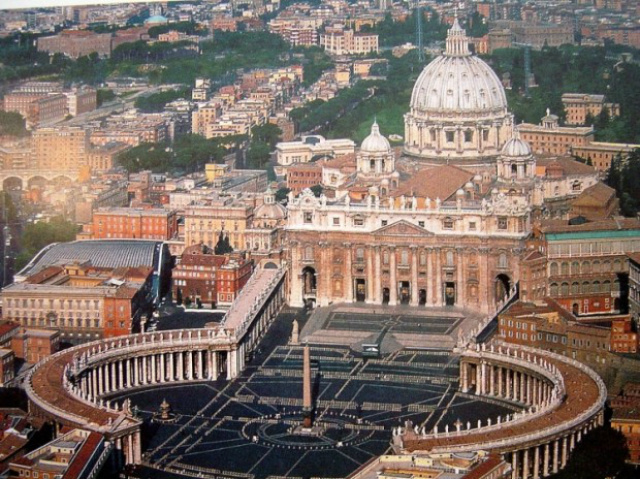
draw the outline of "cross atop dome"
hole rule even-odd
[[[445,56],[467,56],[471,55],[468,45],[469,42],[465,31],[459,24],[456,8],[454,16],[454,21],[452,27],[449,29],[446,44]]]

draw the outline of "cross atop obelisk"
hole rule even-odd
[[[313,424],[313,411],[312,400],[311,377],[311,371],[310,350],[308,345],[305,345],[303,351],[303,419],[302,426],[305,428],[311,428]]]

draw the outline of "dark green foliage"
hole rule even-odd
[[[146,96],[139,96],[135,102],[135,107],[145,113],[161,112],[167,103],[179,99],[189,98],[191,94],[191,90],[188,88],[182,88],[178,90],[169,90]]]
[[[550,479],[600,479],[610,477],[617,477],[617,474],[625,468],[625,459],[629,456],[624,436],[619,432],[612,429],[608,426],[604,426],[591,431],[577,446],[573,452],[565,468],[557,474],[550,476]]]
[[[97,105],[100,106],[115,99],[115,94],[113,90],[107,89],[98,89],[97,92]]]
[[[246,139],[246,135],[236,135],[222,138],[206,139],[199,135],[190,134],[178,138],[173,146],[166,143],[145,143],[123,153],[118,159],[119,163],[129,172],[136,172],[149,169],[155,172],[186,171],[201,171],[206,163],[218,163],[222,161],[225,154],[238,148]]]
[[[148,33],[151,38],[157,38],[161,34],[167,33],[170,31],[176,31],[184,33],[188,35],[198,35],[203,36],[208,33],[207,29],[202,28],[194,22],[180,22],[164,25],[160,25],[149,28]]]
[[[611,187],[615,189],[620,200],[620,208],[623,215],[630,217],[635,217],[638,213],[640,209],[640,190],[637,186],[640,182],[640,149],[635,149],[624,162],[619,155],[613,159],[605,182]]]
[[[320,197],[321,196],[323,192],[323,188],[322,185],[318,184],[311,187],[310,189],[316,197]]]
[[[275,194],[275,200],[279,202],[282,202],[287,200],[289,192],[291,191],[289,188],[283,187],[279,189],[278,189]]]
[[[56,217],[47,222],[40,222],[32,224],[28,224],[24,229],[21,237],[20,244],[22,249],[16,258],[15,263],[16,270],[20,270],[27,264],[30,259],[44,247],[52,243],[59,242],[66,242],[74,240],[79,229],[76,224],[65,220],[61,217]]]
[[[487,34],[489,30],[488,23],[485,18],[485,17],[478,13],[479,12],[474,12],[469,21],[467,27],[466,25],[468,35],[471,37],[481,37]]]
[[[404,22],[394,22],[390,14],[386,15],[385,19],[377,24],[372,28],[363,30],[379,34],[379,41],[381,46],[392,46],[401,45],[407,43],[415,43],[416,39],[416,23],[414,10],[407,18]],[[424,45],[436,40],[443,40],[445,39],[448,26],[440,23],[440,18],[436,12],[423,9],[422,29]],[[430,15],[430,19],[426,18]]]
[[[8,112],[0,111],[0,135],[25,136],[27,132],[25,125],[25,119],[19,113],[13,112]]]
[[[223,234],[225,232],[221,231],[218,240],[214,249],[214,253],[217,255],[222,255],[227,254],[233,252],[233,248],[230,244],[228,236]]]
[[[272,150],[268,144],[260,141],[252,141],[252,142],[247,152],[246,159],[247,157],[247,167],[251,169],[262,169],[266,167],[270,159],[270,154]]]

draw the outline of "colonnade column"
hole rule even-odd
[[[375,274],[374,279],[374,302],[379,305],[382,301],[381,295],[382,293],[382,285],[381,280],[382,276],[381,269],[381,251],[379,246],[374,246]]]
[[[540,446],[536,446],[534,449],[534,453],[533,472],[533,479],[540,479],[539,468],[540,464]]]
[[[353,283],[354,281],[352,271],[352,244],[347,242],[342,244],[345,250],[345,269],[346,273],[345,284],[345,301],[350,303],[354,302],[353,287]]]
[[[390,292],[389,305],[397,305],[397,292],[398,284],[397,286],[396,265],[396,251],[395,247],[391,247],[389,252],[390,260]]]
[[[557,473],[559,469],[558,467],[559,463],[559,444],[558,440],[554,440],[553,443],[553,453],[552,470],[553,474]]]
[[[412,244],[410,248],[411,252],[411,299],[410,303],[413,307],[418,305],[418,271],[417,250],[417,246]]]
[[[371,246],[366,249],[366,262],[367,260],[366,269],[367,273],[366,286],[366,292],[365,303],[375,303],[375,294],[374,281],[377,282],[373,267],[373,259],[374,251]]]

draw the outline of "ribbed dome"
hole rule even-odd
[[[266,203],[257,207],[254,212],[254,217],[257,219],[276,220],[280,220],[286,218],[286,210],[284,206],[278,203]]]
[[[415,113],[444,112],[442,111],[464,113],[473,112],[502,111],[507,108],[507,100],[502,84],[493,70],[482,60],[472,55],[468,48],[468,39],[464,31],[460,26],[456,17],[453,27],[449,30],[445,53],[427,65],[419,77],[414,87],[411,100],[411,108]]]
[[[379,126],[375,120],[372,126],[370,135],[365,138],[362,143],[360,148],[362,152],[371,153],[388,153],[391,148],[389,141],[380,133]]]
[[[525,141],[519,138],[519,136],[515,136],[506,142],[502,150],[502,155],[510,157],[526,157],[531,156],[532,152],[529,144]]]

